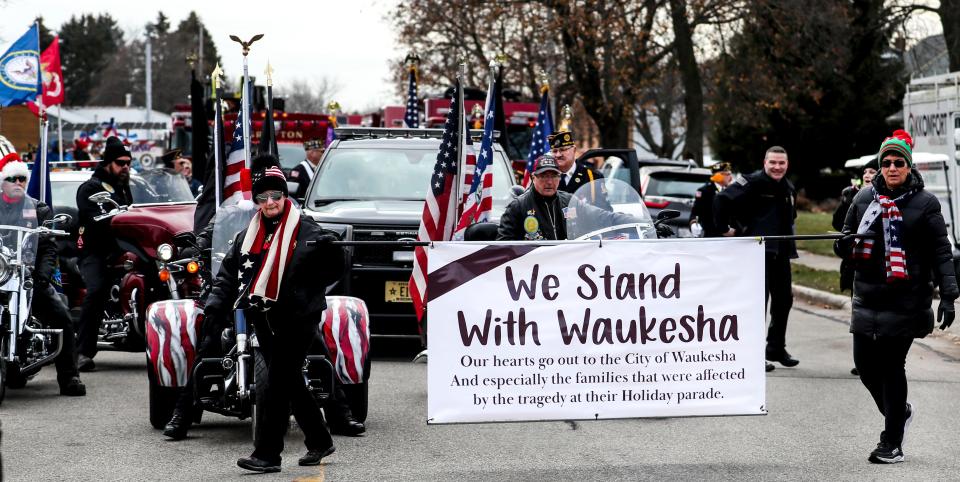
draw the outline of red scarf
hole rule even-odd
[[[279,223],[268,239],[264,225],[266,221],[258,210],[248,226],[241,249],[241,261],[256,260],[255,273],[249,284],[248,294],[251,305],[269,308],[269,304],[277,300],[282,279],[293,254],[300,225],[300,211],[289,199],[285,199],[285,208]]]

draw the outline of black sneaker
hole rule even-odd
[[[251,456],[238,459],[237,464],[240,467],[247,470],[263,473],[276,472],[280,472],[281,469],[279,463],[273,463]]]
[[[901,443],[901,447],[904,445],[908,430],[915,416],[916,410],[912,403],[907,402],[906,407],[906,415],[903,432],[903,437]]]
[[[870,462],[878,464],[890,464],[902,462],[905,459],[901,447],[897,446],[885,441],[881,441],[878,445],[877,448],[872,451],[868,459]]]

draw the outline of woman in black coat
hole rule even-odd
[[[883,142],[878,155],[881,170],[872,185],[859,191],[846,215],[843,232],[878,233],[874,239],[845,240],[837,243],[838,255],[854,260],[853,307],[851,326],[854,361],[862,382],[867,388],[885,419],[885,430],[881,433],[880,442],[868,459],[875,463],[895,463],[903,460],[902,444],[905,433],[917,410],[907,399],[907,383],[905,373],[905,358],[914,338],[923,338],[933,330],[934,318],[931,309],[935,284],[939,286],[941,299],[937,316],[943,330],[952,323],[954,316],[954,300],[959,296],[952,259],[952,252],[939,202],[933,194],[925,190],[919,171],[912,168],[912,139],[902,130]]]

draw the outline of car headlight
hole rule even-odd
[[[157,249],[157,254],[161,261],[167,262],[171,260],[173,256],[173,247],[169,244],[164,243],[160,245]]]
[[[0,254],[0,285],[4,284],[12,277],[13,271],[7,258],[5,255]]]

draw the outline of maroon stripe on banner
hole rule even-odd
[[[539,247],[533,244],[520,244],[503,246],[499,245],[482,248],[476,252],[450,263],[431,273],[428,280],[428,290],[430,299],[436,299],[468,281],[513,260],[525,255]]]

